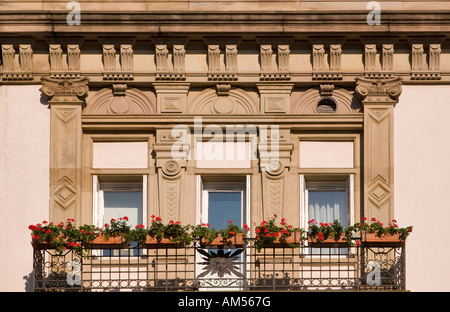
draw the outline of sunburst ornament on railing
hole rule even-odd
[[[198,278],[204,277],[211,273],[212,275],[217,274],[218,277],[223,278],[226,274],[235,277],[243,277],[242,273],[239,272],[239,267],[236,263],[239,259],[238,255],[242,253],[244,249],[238,249],[232,253],[232,251],[224,252],[223,249],[219,249],[217,253],[210,251],[209,253],[201,249],[197,249],[198,252],[205,257],[201,258],[206,261],[200,264],[206,265],[203,273],[199,274]]]

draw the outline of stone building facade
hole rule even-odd
[[[447,119],[450,76],[449,13],[447,1],[379,1],[369,7],[366,1],[168,1],[78,1],[70,7],[66,1],[3,1],[0,7],[1,80],[0,84],[1,204],[2,214],[8,218],[7,234],[2,237],[2,248],[15,256],[2,259],[1,272],[16,263],[16,252],[21,257],[16,269],[22,277],[30,274],[31,250],[26,225],[45,218],[57,222],[72,217],[80,224],[103,224],[105,215],[105,193],[120,189],[139,190],[143,196],[135,221],[149,224],[151,215],[192,224],[208,220],[209,193],[227,189],[240,193],[240,220],[253,226],[275,214],[285,217],[294,225],[304,227],[311,216],[308,207],[312,192],[320,190],[341,190],[345,195],[345,207],[340,207],[346,224],[352,224],[365,216],[388,222],[394,218],[405,224],[415,224],[415,233],[408,243],[408,288],[412,290],[449,290],[450,286],[437,272],[444,269],[447,252],[441,249],[443,242],[427,242],[425,237],[432,227],[440,228],[448,214],[445,198],[450,168],[446,159],[450,150]],[[10,274],[2,281],[0,289],[27,290],[25,281]],[[422,266],[430,266],[430,253],[439,265],[424,273]]]

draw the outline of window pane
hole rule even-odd
[[[242,197],[241,192],[208,192],[208,222],[212,228],[219,230],[227,227],[231,219],[235,225],[242,226]]]
[[[341,224],[345,227],[347,224],[347,216],[346,191],[317,191],[313,190],[308,192],[308,219],[315,219],[319,223],[328,223],[338,219]]]
[[[109,223],[112,217],[117,220],[121,217],[128,217],[128,224],[133,228],[138,224],[143,224],[143,203],[142,192],[136,191],[104,191],[104,223]],[[120,252],[121,257],[130,255],[128,250],[125,249],[121,250],[103,250],[103,256],[118,256]],[[135,249],[131,255],[138,256],[140,252],[139,249]],[[133,247],[137,247],[137,241],[130,244]]]
[[[115,191],[104,191],[104,222],[109,223],[112,217],[116,219],[127,216],[129,220],[128,223],[133,227],[138,224],[142,224],[143,220],[142,215],[143,211],[142,206],[143,200],[142,196],[142,192],[132,191],[127,191],[121,192]]]
[[[347,214],[346,191],[310,190],[308,193],[308,219],[314,219],[318,223],[331,223],[337,219],[344,228],[347,224]],[[309,251],[313,254],[340,254],[342,255],[346,253],[346,248],[313,248]]]

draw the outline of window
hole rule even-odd
[[[94,222],[99,227],[104,227],[105,223],[110,223],[111,218],[118,219],[124,216],[128,217],[128,224],[133,228],[140,223],[145,225],[146,215],[146,176],[129,177],[121,176],[94,176]],[[105,251],[104,255],[109,254]]]
[[[235,224],[241,227],[247,222],[247,213],[246,204],[247,200],[246,195],[246,182],[206,182],[200,181],[201,194],[200,223],[209,223],[211,227],[219,230],[227,227],[231,219],[234,225]]]
[[[203,181],[202,177],[198,176],[198,199],[199,205],[198,214],[200,223],[209,223],[211,228],[218,230],[227,228],[230,220],[237,226],[242,227],[244,223],[249,223],[249,217],[250,213],[249,209],[250,205],[249,189],[250,183],[250,176],[237,178],[232,181]],[[245,266],[244,264],[246,257],[245,249],[243,252],[237,254],[234,258],[235,263],[238,267],[236,271],[229,272],[225,275],[225,279],[229,285],[228,290],[235,291],[240,289],[242,284],[240,281],[245,275]],[[217,283],[220,273],[207,273],[208,267],[199,263],[205,263],[199,258],[197,269],[197,275],[202,276],[205,284],[218,285]],[[224,249],[225,254],[232,255],[239,249],[232,249],[230,250]],[[219,254],[219,250],[211,249],[208,251],[213,255]],[[220,278],[223,284],[224,278]]]
[[[353,175],[349,175],[346,180],[328,181],[307,181],[304,176],[301,176],[301,185],[302,203],[301,207],[302,223],[305,228],[308,228],[307,221],[313,219],[319,223],[331,223],[337,219],[345,228],[353,223],[354,210],[353,197],[353,189],[354,179]],[[338,253],[337,247],[329,251],[332,253]],[[313,255],[319,251],[314,249],[312,251]],[[345,250],[340,250],[339,254],[345,253]]]

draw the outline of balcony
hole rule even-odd
[[[149,248],[138,243],[133,243],[118,247],[106,246],[101,249],[83,249],[83,257],[70,248],[59,254],[54,249],[34,247],[34,291],[73,291],[88,292],[131,291],[154,292],[181,291],[308,291],[312,290],[339,291],[353,291],[376,290],[399,291],[405,290],[405,241],[370,245],[362,240],[358,246],[327,244],[312,246],[305,243],[295,246],[269,247],[258,250],[251,238],[244,246],[225,246],[221,248],[207,248],[196,242],[187,247],[180,248],[165,246],[158,248]]]

